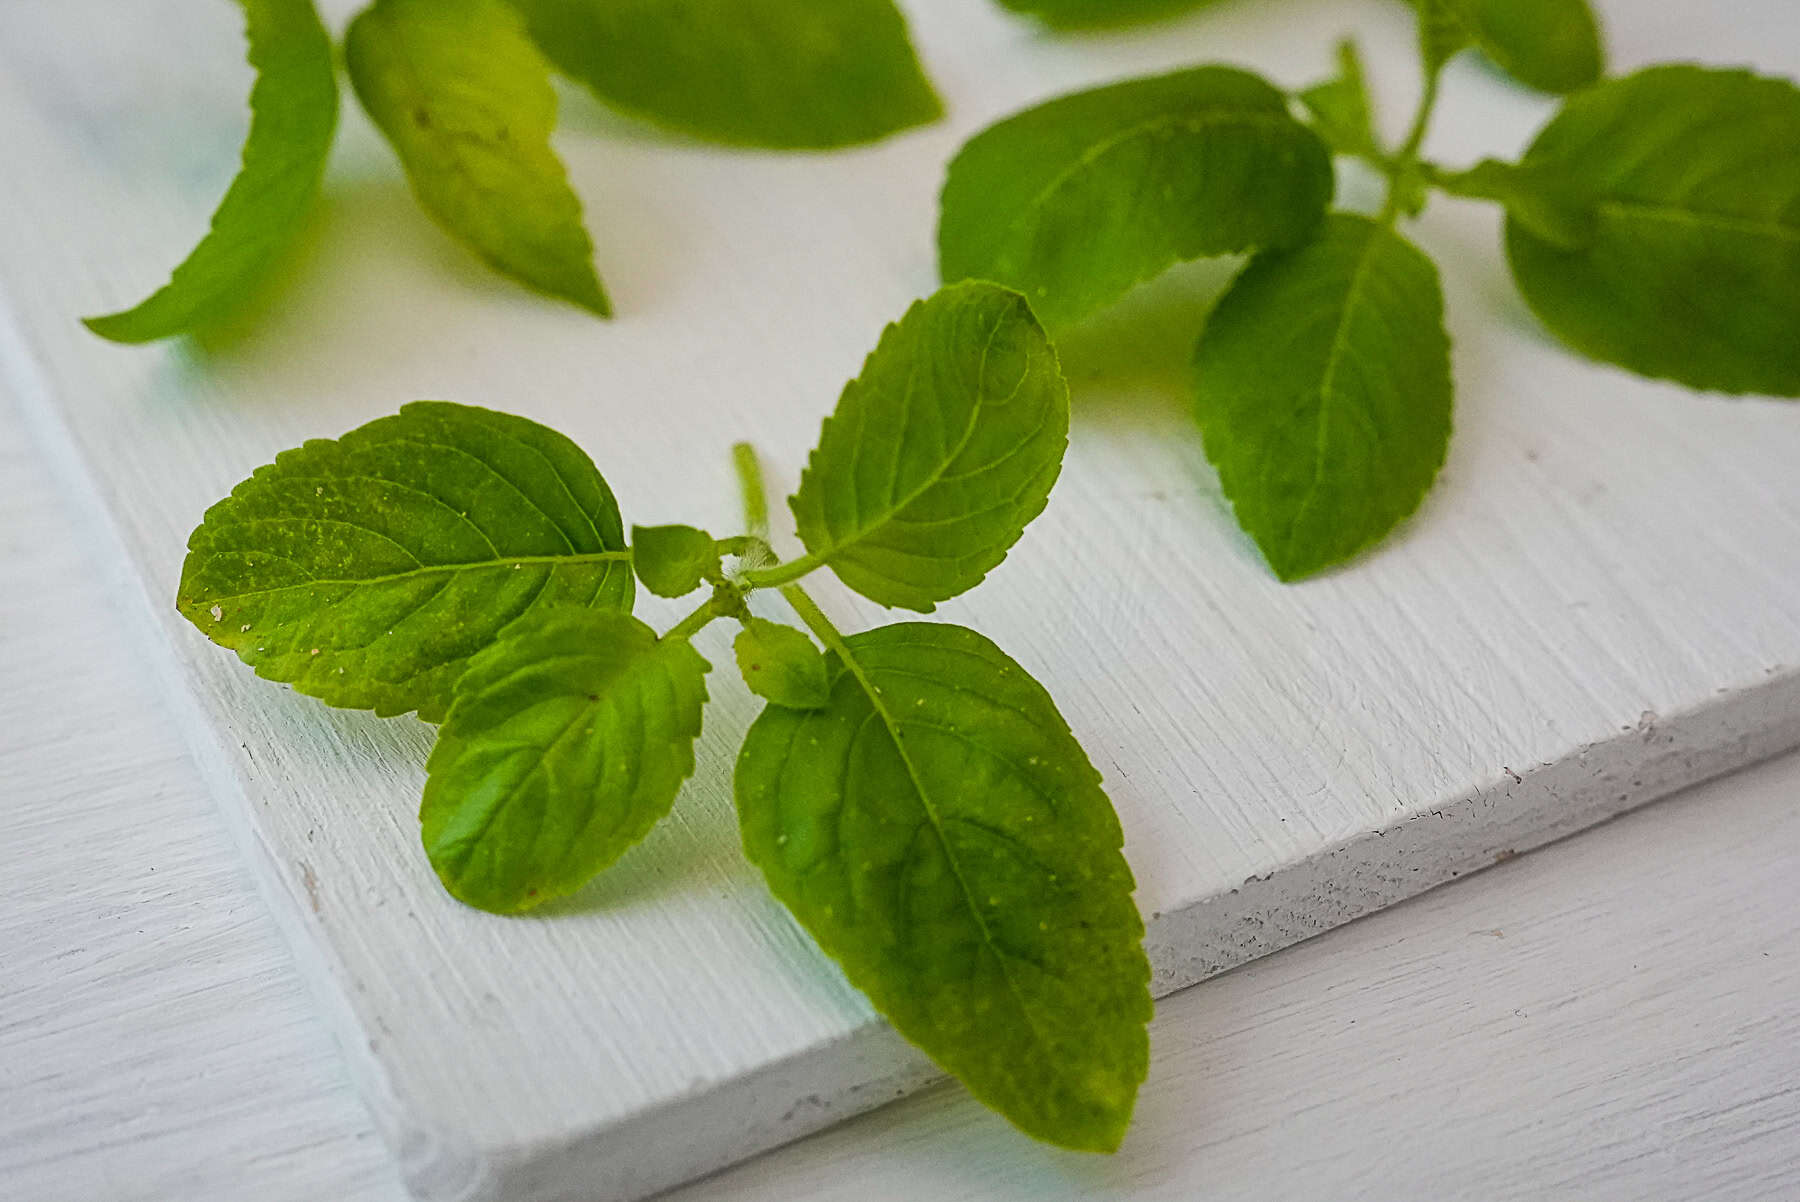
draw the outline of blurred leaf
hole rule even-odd
[[[603,101],[663,125],[709,140],[783,148],[829,148],[871,141],[942,117],[942,106],[918,62],[899,11],[890,0],[510,0],[527,18],[533,38],[559,69],[592,89]]]
[[[1519,166],[1529,177],[1554,184],[1559,212],[1583,204],[1587,221],[1558,239],[1539,212],[1508,199],[1507,251],[1515,279],[1534,311],[1563,341],[1588,356],[1696,388],[1800,396],[1800,130],[1800,90],[1786,80],[1680,65],[1651,68],[1573,96],[1537,138]]]
[[[250,63],[258,75],[250,95],[251,120],[239,171],[213,217],[210,230],[161,289],[131,310],[83,320],[92,332],[118,343],[143,343],[193,331],[219,321],[241,302],[291,243],[315,197],[334,135],[338,99],[330,42],[309,0],[238,0],[245,13]]]
[[[349,25],[345,51],[351,78],[364,107],[398,153],[421,203],[446,228],[498,270],[534,288],[606,316],[611,312],[592,263],[592,245],[581,222],[581,207],[549,142],[557,108],[547,63],[526,36],[519,15],[502,0],[376,0]]]

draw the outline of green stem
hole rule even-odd
[[[752,536],[767,547],[769,535],[769,509],[758,457],[753,447],[746,441],[733,446],[733,458],[739,479],[746,521]],[[740,579],[751,588],[779,588],[798,580],[822,565],[823,561],[817,556],[807,554],[786,563],[777,563],[745,572]]]
[[[739,480],[747,527],[750,535],[767,543],[770,531],[769,508],[758,457],[754,447],[749,442],[737,442],[732,449],[733,461]]]
[[[1475,184],[1473,171],[1455,171],[1428,160],[1422,160],[1416,163],[1416,168],[1424,180],[1433,186],[1456,195],[1476,199],[1498,199],[1482,190]]]
[[[797,581],[822,565],[824,560],[811,554],[806,554],[793,560],[746,572],[743,577],[744,582],[754,588],[779,588]]]
[[[1439,97],[1442,73],[1441,69],[1427,72],[1421,98],[1406,138],[1397,152],[1388,157],[1384,165],[1389,180],[1388,191],[1378,220],[1385,226],[1392,226],[1399,216],[1403,201],[1403,191],[1408,183],[1413,182],[1419,171],[1419,155],[1429,128]]]
[[[797,584],[787,584],[778,589],[783,597],[828,651],[836,653],[846,665],[852,662],[846,639],[806,592]]]
[[[1416,163],[1440,94],[1442,75],[1441,69],[1427,75],[1422,95],[1411,128],[1396,157],[1403,166]]]
[[[716,597],[710,598],[663,635],[663,639],[689,639],[720,615]]]

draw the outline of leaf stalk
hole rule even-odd
[[[1388,176],[1388,191],[1378,219],[1383,226],[1392,226],[1407,205],[1408,194],[1415,191],[1429,177],[1421,170],[1420,153],[1440,96],[1442,71],[1441,67],[1426,70],[1422,94],[1406,137],[1399,150],[1378,164]]]
[[[849,651],[845,637],[828,618],[823,611],[798,584],[787,584],[779,588],[780,593],[806,625],[830,653],[837,654],[844,662],[849,662]]]
[[[690,639],[714,620],[723,615],[718,603],[717,592],[665,633],[663,639]]]

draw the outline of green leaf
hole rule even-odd
[[[830,705],[811,712],[768,706],[752,726],[737,764],[736,789],[744,848],[779,898],[893,1025],[984,1101],[1034,1137],[1081,1150],[1111,1151],[1119,1144],[1147,1066],[1148,970],[1119,823],[1091,765],[1043,688],[989,640],[959,627],[918,623],[890,626],[848,638],[832,657]]]
[[[1003,6],[1016,12],[1033,15],[1052,27],[1076,28],[1118,25],[1158,18],[1193,9],[1212,2],[1212,0],[999,0]]]
[[[942,279],[987,278],[1021,290],[1047,325],[1055,329],[1079,320],[1182,260],[1299,243],[1314,230],[1334,190],[1329,151],[1317,135],[1290,115],[1286,95],[1255,76],[1228,67],[1204,67],[1061,97],[1000,122],[973,138],[952,161],[943,192],[938,239]]]
[[[850,588],[879,603],[927,612],[978,583],[999,563],[1044,505],[1061,466],[1069,425],[1068,391],[1051,345],[1022,297],[989,283],[951,286],[912,306],[900,322],[887,328],[859,377],[846,387],[791,500],[801,540],[813,561],[826,563]]]
[[[829,148],[871,141],[942,117],[942,105],[922,71],[907,34],[904,19],[891,0],[511,0],[525,14],[535,41],[560,70],[592,89],[603,101],[671,128],[716,141],[783,148]]]
[[[648,626],[628,615],[566,608],[524,617],[470,661],[429,761],[421,812],[423,842],[431,862],[449,893],[473,907],[496,912],[517,912],[574,891],[634,845],[669,811],[679,788],[694,769],[693,743],[701,728],[708,665],[684,639],[659,640]]]
[[[1474,43],[1475,32],[1472,23],[1471,5],[1461,0],[1417,0],[1420,55],[1426,76],[1437,76],[1449,60]]]
[[[829,703],[829,684],[825,657],[804,633],[789,626],[759,618],[751,618],[735,640],[734,649],[740,673],[751,691],[768,702],[793,709],[819,709]]]
[[[1332,216],[1318,241],[1297,250],[1267,253],[1255,259],[1217,306],[1199,343],[1196,360],[1199,417],[1207,451],[1242,527],[1255,539],[1278,577],[1292,581],[1340,562],[1377,541],[1417,508],[1444,461],[1451,427],[1452,389],[1442,296],[1433,263],[1397,233],[1360,216]]]
[[[1607,59],[1602,30],[1588,0],[1469,0],[1480,9],[1481,44],[1488,57],[1516,79],[1539,90],[1556,93],[1571,92],[1598,82],[1606,71]]]
[[[1376,155],[1381,151],[1374,127],[1373,110],[1361,56],[1354,39],[1345,38],[1337,44],[1338,74],[1331,79],[1303,90],[1298,96],[1313,118],[1314,128],[1334,152],[1353,155]]]
[[[703,582],[722,578],[721,557],[716,541],[706,532],[684,524],[652,527],[633,526],[631,536],[633,559],[638,579],[655,595],[667,598],[683,597],[700,587]]]
[[[608,317],[610,308],[592,264],[592,245],[581,222],[581,206],[548,139],[555,123],[556,101],[547,64],[526,34],[520,16],[503,0],[376,0],[349,24],[345,49],[350,76],[362,104],[399,155],[421,204],[446,228],[498,270],[534,288]]]
[[[258,76],[250,95],[251,120],[239,171],[213,217],[210,230],[161,289],[131,310],[83,320],[92,332],[118,343],[143,343],[202,329],[229,315],[279,258],[301,226],[316,194],[336,127],[337,97],[330,42],[309,0],[238,0],[245,13],[249,61]]]
[[[1800,137],[1800,89],[1784,80],[1690,66],[1664,66],[1602,84],[1569,100],[1527,152],[1520,169],[1559,181],[1560,193],[1587,201],[1592,234],[1577,246],[1560,245],[1528,209],[1516,208],[1507,222],[1506,243],[1513,274],[1531,307],[1559,338],[1584,354],[1651,376],[1730,393],[1800,394]]]
[[[1541,91],[1565,94],[1598,81],[1605,69],[1605,56],[1599,26],[1588,0],[1430,0],[1453,10],[1476,44],[1491,61],[1516,80]]]
[[[630,564],[615,498],[587,456],[562,435],[517,416],[439,402],[418,402],[331,441],[315,440],[283,453],[211,508],[191,537],[179,588],[178,609],[212,640],[233,650],[259,673],[333,705],[440,720],[466,662],[520,614],[562,604],[629,611],[633,591]]]

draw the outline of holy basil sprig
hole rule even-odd
[[[937,243],[943,279],[986,278],[1019,289],[1053,328],[1078,322],[1178,261],[1239,251],[1252,256],[1208,320],[1195,352],[1196,413],[1206,449],[1239,521],[1281,579],[1299,579],[1345,561],[1383,538],[1419,506],[1444,462],[1453,423],[1450,351],[1436,266],[1399,231],[1435,191],[1500,202],[1506,209],[1506,250],[1517,284],[1544,324],[1576,351],[1639,373],[1721,392],[1800,396],[1800,103],[1790,82],[1686,65],[1654,67],[1573,93],[1519,162],[1488,161],[1458,172],[1421,157],[1447,61],[1476,46],[1539,87],[1573,85],[1600,70],[1591,17],[1579,0],[1419,0],[1423,98],[1402,144],[1390,150],[1378,136],[1359,54],[1343,42],[1337,75],[1289,97],[1241,70],[1209,66],[1062,97],[1002,121],[969,141],[948,168]],[[1362,160],[1387,177],[1386,201],[1375,214],[1331,213],[1333,155]]]
[[[747,687],[767,703],[745,737],[734,780],[744,848],[775,894],[894,1026],[1028,1134],[1071,1148],[1107,1152],[1119,1145],[1147,1067],[1148,969],[1119,823],[1096,772],[1043,687],[985,636],[950,624],[910,622],[844,635],[801,586],[820,567],[872,601],[923,611],[972,587],[999,564],[1046,502],[1068,443],[1068,390],[1052,347],[1023,297],[991,283],[946,287],[889,328],[825,424],[791,504],[804,554],[779,562],[770,547],[766,500],[753,451],[737,448],[748,530],[726,540],[689,526],[633,526],[628,547],[617,502],[592,462],[567,439],[529,420],[478,408],[431,401],[278,456],[211,509],[192,537],[179,588],[179,612],[263,675],[336,705],[441,722],[420,807],[424,850],[446,890],[472,907],[512,914],[581,888],[666,816],[695,763],[711,668],[692,640],[716,619],[739,624],[733,656]],[[660,635],[633,614],[634,577],[658,596],[705,595],[691,614]],[[780,593],[805,629],[752,614],[747,600],[761,589]]]
[[[923,72],[893,0],[374,0],[347,25],[344,50],[349,79],[362,106],[396,152],[424,210],[494,268],[533,289],[608,317],[611,308],[594,266],[580,203],[549,140],[557,113],[550,72],[558,69],[622,110],[693,137],[742,146],[826,149],[871,141],[941,117],[942,106]],[[330,41],[310,0],[236,0],[245,14],[250,62],[257,72],[242,168],[214,217],[212,229],[160,291],[130,311],[86,320],[93,332],[119,342],[145,342],[201,330],[229,316],[288,248],[318,190],[334,133],[338,101]]]

